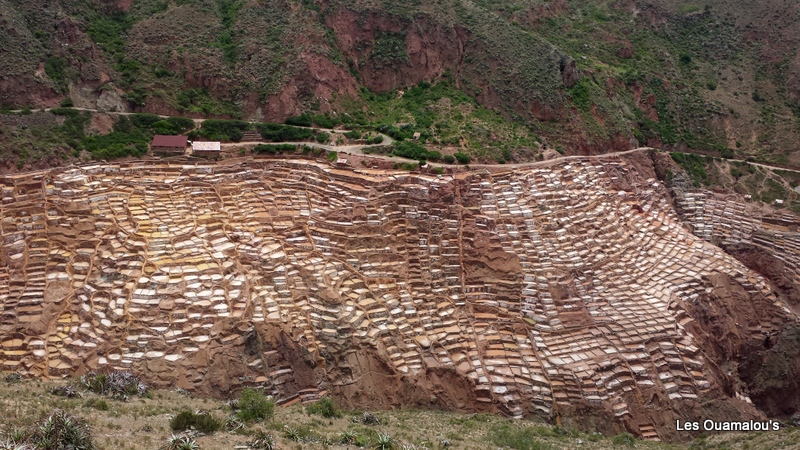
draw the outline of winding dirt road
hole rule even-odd
[[[286,144],[301,145],[347,154],[372,157],[400,163],[414,162],[414,160],[375,153],[365,153],[361,150],[366,149],[389,146],[394,142],[390,137],[384,134],[375,132],[383,137],[382,143],[369,145],[355,145],[339,146],[306,141],[300,142],[279,142],[253,141],[221,144],[222,147],[226,147],[263,144],[276,145]],[[578,160],[608,158],[620,156],[636,152],[650,150],[665,152],[665,150],[648,147],[639,147],[634,149],[597,155],[581,155],[565,156],[541,161],[507,164],[469,164],[473,168],[495,168],[532,167],[545,166],[561,162],[565,160]],[[771,170],[782,170],[796,173],[800,173],[800,169],[782,167],[738,159],[727,159],[727,161],[745,163]],[[81,111],[121,115],[128,115],[141,114],[133,112],[101,111],[96,109],[73,107],[69,109]],[[337,130],[323,128],[301,127],[332,133],[337,132]],[[449,164],[442,162],[435,162],[436,165],[453,167],[459,164]],[[208,119],[198,118],[191,118],[197,125]],[[43,111],[49,111],[62,108],[47,108]],[[255,121],[245,121],[254,124],[263,123]],[[157,115],[162,118],[168,118],[173,116]],[[18,113],[23,110],[12,110],[11,113]],[[686,152],[674,152],[685,154],[694,154]]]

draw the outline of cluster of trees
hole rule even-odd
[[[59,108],[51,110],[53,114],[65,117],[65,121],[60,127],[59,131],[64,135],[66,143],[76,151],[85,150],[89,152],[94,159],[112,159],[130,156],[141,156],[147,152],[149,144],[154,134],[178,135],[194,128],[194,120],[183,117],[171,117],[166,119],[154,114],[136,114],[119,116],[110,133],[102,135],[86,135],[85,127],[89,120],[89,113],[80,111],[70,108]]]
[[[241,141],[244,132],[252,129],[253,125],[245,121],[235,120],[208,119],[203,122],[201,127],[188,135],[190,139],[202,138],[214,141],[226,141],[237,142]]]
[[[260,134],[263,139],[272,142],[305,141],[310,141],[314,139],[317,133],[312,129],[280,124],[266,123],[257,125]]]
[[[470,156],[461,152],[456,153],[453,155],[443,155],[437,151],[428,151],[425,147],[418,143],[411,141],[401,141],[396,143],[391,147],[392,155],[417,160],[421,162],[428,161],[442,161],[449,164],[457,162],[461,164],[468,164],[471,160]]]

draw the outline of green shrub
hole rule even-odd
[[[443,158],[443,162],[448,163],[446,164],[451,164],[455,163],[456,159],[453,155],[444,155]]]
[[[253,152],[261,154],[261,153],[272,154],[280,154],[288,152],[292,153],[296,152],[298,146],[293,144],[259,144],[254,147]]]
[[[332,151],[328,153],[326,157],[329,161],[334,162],[338,159],[338,156],[337,152],[333,151]]]
[[[47,75],[56,85],[56,92],[67,92],[67,70],[69,66],[69,62],[65,59],[57,56],[51,56],[45,60],[45,71]]]
[[[412,138],[413,134],[412,130],[407,127],[402,128],[402,129],[395,126],[386,124],[382,124],[375,128],[377,131],[388,135],[395,140],[400,141]]]
[[[237,408],[238,407],[237,415],[243,422],[254,422],[272,418],[274,413],[275,403],[269,399],[262,393],[253,389],[243,389]]]
[[[433,173],[439,175],[443,174],[444,172],[444,168],[442,167],[433,167],[432,170]]]
[[[330,138],[330,134],[326,132],[320,132],[315,135],[315,140],[319,143],[324,143],[328,142]]]
[[[436,151],[432,151],[427,153],[427,160],[434,161],[439,161],[442,159],[442,155],[440,152]]]
[[[636,440],[635,440],[634,436],[629,433],[622,433],[617,435],[612,438],[612,443],[616,446],[634,446]]]
[[[309,140],[315,137],[315,131],[311,129],[279,124],[266,123],[258,125],[258,131],[264,140],[272,142],[284,142]]]
[[[295,116],[287,118],[284,122],[288,125],[298,126],[305,127],[310,127],[313,123],[311,115],[306,113],[299,116]]]
[[[353,131],[349,131],[344,133],[344,136],[349,139],[353,140],[357,140],[361,139],[362,135],[362,133],[358,131],[354,130]]]
[[[424,146],[423,146],[418,143],[410,141],[402,141],[400,142],[395,142],[392,147],[392,153],[396,156],[417,160],[424,160],[428,158],[428,153]]]
[[[490,428],[488,437],[495,446],[506,447],[517,450],[556,450],[553,446],[544,442],[540,441],[536,438],[538,434],[534,428],[526,427],[518,427],[506,425]]]
[[[102,399],[93,398],[85,401],[83,406],[88,408],[92,408],[103,411],[108,411],[109,407],[108,403]]]
[[[371,142],[373,145],[382,143],[384,139],[382,135],[378,135],[374,137]]]
[[[472,161],[470,156],[466,154],[461,152],[457,152],[452,156],[461,164],[468,164]]]
[[[190,118],[173,116],[166,119],[167,122],[176,130],[178,134],[185,132],[194,128],[196,123]]]
[[[60,107],[66,107],[66,108],[75,106],[74,105],[73,100],[69,97],[65,97],[60,103]]]
[[[252,129],[252,125],[247,122],[236,120],[208,119],[203,122],[200,129],[195,131],[198,135],[207,139],[217,141],[228,141],[237,142],[241,141],[244,131]]]
[[[675,152],[670,154],[673,160],[684,169],[696,184],[703,183],[708,183],[708,174],[706,168],[706,161],[704,157],[694,154],[687,154]]]
[[[315,124],[319,127],[324,128],[332,128],[341,123],[340,119],[336,117],[332,117],[327,114],[316,114],[304,113],[299,116],[294,116],[286,119],[285,123],[289,125],[305,127],[310,127]]]
[[[182,411],[170,420],[170,426],[173,431],[184,431],[193,428],[203,433],[210,434],[220,430],[222,427],[222,422],[211,415],[207,413],[192,413],[194,412],[184,410]]]
[[[337,418],[341,417],[341,413],[338,410],[333,400],[329,397],[325,397],[306,407],[306,411],[310,414],[320,415],[327,418]]]

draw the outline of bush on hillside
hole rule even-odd
[[[426,160],[428,157],[428,151],[420,144],[410,141],[402,141],[400,142],[394,142],[392,149],[392,153],[397,156],[415,160]]]
[[[210,434],[220,430],[222,427],[222,421],[205,412],[194,413],[190,411],[186,410],[182,411],[170,420],[170,426],[173,431],[184,431],[192,428],[206,434]]]
[[[341,417],[341,413],[338,410],[333,400],[329,397],[323,397],[323,398],[312,404],[306,407],[306,411],[310,414],[320,415],[326,418],[337,418]]]
[[[315,135],[315,140],[319,143],[325,143],[329,141],[330,139],[330,134],[325,132],[320,132]]]
[[[261,154],[275,154],[292,153],[296,152],[298,146],[293,144],[259,144],[254,147],[253,152]]]
[[[269,123],[258,124],[258,131],[264,140],[272,142],[281,142],[312,140],[316,134],[315,130],[307,128],[301,128],[293,126]]]
[[[208,119],[203,122],[199,130],[194,132],[197,136],[214,141],[225,141],[240,142],[243,136],[243,132],[252,129],[252,125],[247,122],[236,120]]]
[[[237,410],[236,414],[243,422],[256,422],[272,418],[274,414],[275,402],[269,399],[262,393],[256,390],[247,388],[243,390],[240,398],[236,405]]]
[[[461,164],[469,164],[471,160],[470,156],[464,153],[460,152],[453,154],[453,157]]]

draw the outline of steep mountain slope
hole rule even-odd
[[[797,4],[775,0],[754,5],[743,1],[607,0],[466,1],[462,0],[378,2],[374,1],[134,0],[130,1],[60,0],[56,2],[4,0],[0,4],[3,31],[0,44],[0,102],[7,106],[55,106],[68,95],[77,105],[168,113],[243,117],[279,121],[306,111],[346,113],[362,124],[381,122],[380,111],[373,109],[363,89],[382,93],[451,75],[456,86],[479,103],[531,128],[547,147],[573,153],[595,153],[647,143],[718,154],[736,154],[784,164],[800,164],[800,101]],[[406,123],[436,136],[435,124],[418,123],[410,113]],[[476,151],[476,144],[460,143],[468,151]]]
[[[641,153],[626,159],[577,160],[509,171],[433,177],[397,171],[347,170],[304,160],[246,161],[235,164],[148,163],[104,164],[0,178],[4,243],[0,255],[0,363],[4,369],[32,376],[62,377],[111,368],[128,369],[158,386],[179,386],[212,396],[225,396],[246,386],[264,387],[282,402],[332,393],[342,404],[365,407],[419,406],[531,416],[608,432],[629,431],[649,438],[686,439],[675,428],[676,419],[758,420],[795,413],[800,399],[779,393],[795,381],[780,375],[776,350],[798,352],[794,335],[799,321],[781,290],[717,247],[690,233],[674,212],[649,156]],[[774,253],[795,268],[798,260],[795,246],[778,243],[785,253]],[[773,349],[763,341],[766,332],[780,344]],[[796,241],[798,232],[784,231],[781,240]]]

